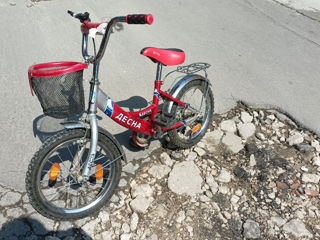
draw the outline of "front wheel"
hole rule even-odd
[[[28,196],[33,207],[41,214],[49,218],[56,220],[72,220],[85,217],[97,211],[109,200],[118,184],[121,174],[121,161],[122,157],[114,142],[103,134],[99,133],[98,137],[97,152],[87,179],[84,179],[82,175],[82,169],[89,153],[90,143],[90,130],[80,129],[75,129],[71,130],[65,130],[55,135],[48,139],[34,156],[30,162],[26,176],[26,188]]]
[[[175,103],[172,107],[171,114],[173,119],[173,123],[185,121],[183,126],[172,130],[168,132],[168,134],[171,143],[177,147],[182,148],[188,148],[194,145],[199,142],[204,135],[209,125],[212,121],[212,116],[214,108],[214,100],[213,95],[208,82],[198,79],[200,80],[194,80],[190,82],[181,89],[176,98],[188,105],[187,109]]]

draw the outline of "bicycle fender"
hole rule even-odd
[[[116,146],[119,152],[123,157],[122,158],[126,163],[127,161],[127,159],[124,151],[122,147],[119,142],[115,139],[113,135],[105,129],[100,127],[98,127],[98,132],[102,134],[111,140]],[[78,128],[85,129],[90,129],[90,125],[86,123],[80,122],[67,122],[63,124],[66,129],[74,129]]]
[[[210,86],[210,81],[206,78],[200,75],[194,74],[192,75],[187,75],[177,82],[172,88],[169,93],[171,95],[175,98],[176,98],[181,90],[188,84],[193,81],[200,80],[205,82],[209,84]],[[166,101],[164,104],[163,111],[166,113],[170,114],[172,110],[172,107],[174,102],[172,101]]]

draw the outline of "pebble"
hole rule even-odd
[[[186,216],[185,217],[185,212],[184,211],[180,211],[177,216],[176,221],[176,222],[181,223],[185,220]]]
[[[252,117],[248,112],[241,112],[241,116],[240,117],[242,122],[245,123],[251,123],[253,119],[253,115]]]
[[[253,153],[252,155],[251,153],[250,158],[249,165],[250,167],[254,167],[256,165],[256,161]]]
[[[124,179],[120,179],[119,184],[118,186],[121,187],[125,187],[127,185],[127,181]]]
[[[130,231],[130,227],[127,223],[123,223],[121,228],[124,233],[129,233]]]
[[[171,170],[171,168],[166,165],[155,165],[151,167],[148,171],[148,173],[152,175],[154,177],[158,179],[161,179],[167,175]]]
[[[204,195],[201,195],[200,197],[200,201],[203,202],[209,202],[211,200],[208,196]]]
[[[254,124],[252,123],[241,123],[236,127],[238,127],[238,131],[241,138],[245,140],[254,135],[255,133],[256,128]]]
[[[206,152],[204,149],[197,147],[195,147],[194,150],[198,155],[198,156],[202,157],[203,156],[207,153]]]
[[[214,145],[218,145],[219,144],[221,139],[224,134],[221,130],[217,129],[218,130],[215,130],[211,132],[207,132],[204,137],[202,141],[203,141],[208,144]]]
[[[304,173],[302,176],[302,182],[309,183],[313,183],[318,184],[320,180],[320,175],[314,174]]]
[[[122,168],[123,171],[131,174],[135,174],[135,172],[139,167],[139,165],[138,164],[134,165],[132,165],[134,164],[130,162]]]
[[[259,140],[264,141],[266,139],[264,134],[259,132],[255,134],[257,135],[256,136]]]
[[[135,212],[134,212],[131,217],[130,226],[131,231],[135,231],[137,228],[139,220],[139,217],[137,213]]]
[[[311,160],[313,161],[313,165],[316,166],[320,167],[320,157],[315,157]]]
[[[300,238],[305,237],[312,238],[312,234],[307,230],[304,223],[299,219],[293,219],[285,224],[284,223],[283,229],[286,233],[291,234],[295,237]]]
[[[217,176],[217,181],[225,183],[229,183],[230,182],[232,177],[230,172],[224,168],[222,168],[218,177]]]
[[[197,153],[193,152],[192,152],[188,154],[186,160],[187,161],[194,161],[197,157]]]
[[[271,216],[271,221],[279,227],[283,226],[286,222],[283,218],[277,216],[273,216],[272,218]]]
[[[150,205],[153,200],[151,197],[149,198],[144,197],[139,195],[140,196],[138,196],[130,202],[130,205],[133,210],[133,211],[142,213],[146,213],[146,212]]]
[[[237,131],[237,128],[234,120],[225,120],[221,122],[220,127],[223,131],[229,132],[233,133]]]
[[[153,191],[149,184],[147,183],[143,184],[139,184],[141,185],[135,184],[134,183],[131,189],[131,194],[133,198],[137,197],[138,196],[147,197],[151,197],[153,193]]]
[[[231,199],[230,200],[233,205],[236,205],[240,199],[237,195],[232,195]]]
[[[304,140],[304,139],[301,133],[297,132],[294,133],[287,138],[287,141],[290,146],[299,144],[303,142]]]
[[[186,161],[175,164],[172,170],[169,175],[168,181],[168,185],[169,189],[175,193],[180,194],[186,194],[190,196],[193,196],[197,194],[202,192],[201,187],[202,182],[203,180],[201,176],[200,175],[200,171],[193,161]]]
[[[237,153],[241,150],[242,150],[244,146],[243,146],[241,138],[230,132],[227,132],[225,136],[223,137],[222,142],[222,143],[226,145],[229,150],[236,154]]]
[[[243,234],[245,238],[253,239],[257,239],[260,238],[260,227],[258,223],[254,221],[249,219],[248,221],[247,219],[243,226]]]

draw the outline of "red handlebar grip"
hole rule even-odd
[[[145,20],[147,24],[151,25],[153,23],[154,19],[152,14],[148,14],[147,16],[146,14]]]
[[[148,15],[142,14],[134,14],[130,15],[127,15],[126,18],[126,22],[129,24],[152,24],[153,22],[153,18],[152,14],[146,14]]]

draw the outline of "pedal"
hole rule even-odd
[[[155,118],[155,123],[160,126],[164,127],[167,126],[170,121],[170,118],[167,117],[163,115],[156,115]]]
[[[132,137],[130,142],[132,146],[141,148],[145,148],[149,146],[149,138],[151,137],[147,137],[146,139],[146,136],[138,134],[135,132],[133,132]]]

